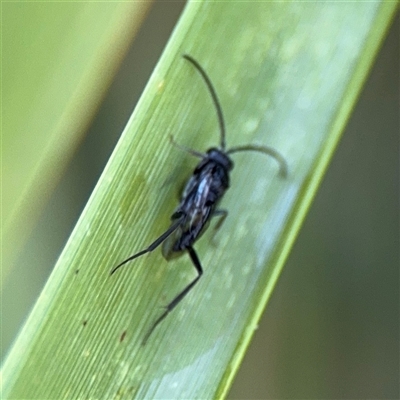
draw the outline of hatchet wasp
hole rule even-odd
[[[229,173],[233,168],[234,164],[230,157],[231,154],[244,151],[258,152],[272,157],[279,163],[280,173],[284,178],[287,174],[288,169],[284,157],[274,149],[266,146],[246,145],[226,149],[226,135],[224,118],[221,106],[212,82],[203,68],[192,56],[184,54],[183,58],[189,62],[198,72],[204,81],[211,96],[217,115],[220,134],[220,145],[209,149],[204,153],[178,145],[171,136],[172,143],[179,148],[200,159],[200,161],[185,186],[178,206],[172,214],[170,227],[159,237],[145,249],[134,254],[123,261],[112,269],[111,274],[115,273],[118,269],[127,263],[147,253],[151,252],[162,244],[162,255],[167,260],[178,257],[187,252],[197,272],[196,278],[190,283],[166,306],[165,310],[149,329],[143,340],[143,345],[145,344],[154,330],[194,287],[204,272],[197,254],[193,246],[207,228],[212,218],[220,217],[214,229],[219,229],[228,214],[227,210],[218,208],[218,204],[229,187],[230,181]]]

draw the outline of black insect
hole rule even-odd
[[[212,217],[220,217],[215,229],[220,227],[228,214],[227,210],[216,208],[229,186],[230,179],[229,174],[234,165],[229,155],[241,151],[256,151],[271,156],[277,160],[280,166],[280,175],[287,176],[287,165],[285,159],[276,151],[270,147],[251,145],[235,147],[226,150],[225,133],[225,126],[222,109],[213,86],[207,74],[198,62],[192,57],[186,54],[182,56],[193,65],[203,78],[212,98],[217,114],[220,131],[220,148],[210,148],[205,154],[176,144],[172,139],[173,144],[194,156],[201,159],[184,188],[180,203],[171,217],[171,226],[147,248],[131,256],[112,269],[111,274],[128,262],[152,251],[162,244],[162,255],[167,260],[181,256],[184,251],[188,253],[197,272],[197,277],[178,294],[166,307],[164,312],[153,324],[145,336],[143,343],[144,345],[154,330],[167,315],[174,309],[196,284],[203,273],[203,269],[193,246],[207,228]]]

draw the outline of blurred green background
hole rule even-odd
[[[230,393],[229,398],[294,398],[386,399],[399,398],[399,141],[399,20],[397,16],[383,45],[330,167],[313,204]],[[43,286],[109,157],[149,77],[182,10],[184,2],[158,2],[154,4],[121,65],[97,113],[33,230],[27,243],[19,254],[12,271],[2,283],[2,349],[3,357]]]

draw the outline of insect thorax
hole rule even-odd
[[[205,156],[196,167],[193,174],[186,184],[181,201],[172,217],[172,220],[181,219],[181,223],[179,227],[163,244],[163,256],[168,259],[178,256],[178,253],[193,245],[206,229],[217,205],[229,187],[229,172],[233,167],[233,163],[225,153],[217,149],[210,149]]]

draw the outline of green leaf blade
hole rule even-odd
[[[337,4],[261,3],[190,3],[130,122],[32,314],[4,366],[7,397],[88,398],[210,398],[224,395],[253,332],[336,144],[394,8],[388,3]],[[221,100],[227,123],[228,146],[250,143],[266,144],[279,150],[288,159],[289,175],[286,180],[279,180],[275,163],[258,155],[238,155],[230,189],[222,204],[231,213],[217,237],[218,246],[213,248],[207,234],[195,245],[206,273],[197,287],[157,329],[145,347],[140,345],[144,334],[161,312],[159,306],[167,303],[196,275],[186,256],[166,264],[159,251],[142,257],[110,277],[111,268],[128,256],[145,247],[166,229],[176,202],[175,188],[196,163],[167,142],[171,133],[179,143],[202,151],[218,142],[217,123],[210,99],[198,74],[179,56],[186,52],[197,58],[209,74]]]
[[[27,237],[71,156],[82,140],[83,133],[108,85],[117,66],[132,37],[138,28],[149,3],[116,3],[68,2],[2,2],[2,161],[3,165],[2,182],[2,227],[4,244],[2,253],[5,275],[12,266]]]

